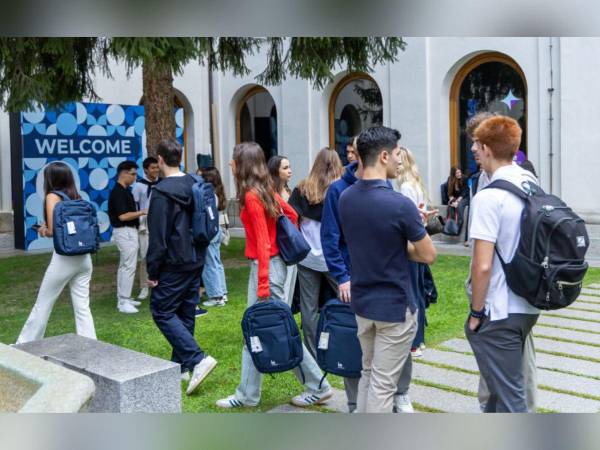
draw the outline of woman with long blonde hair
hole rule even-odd
[[[306,258],[298,264],[298,274],[300,293],[300,308],[305,344],[312,355],[316,358],[316,332],[318,317],[320,288],[323,279],[337,292],[337,283],[334,277],[329,273],[323,253],[320,234],[322,213],[325,196],[330,185],[342,176],[343,168],[341,161],[336,151],[328,148],[323,148],[317,155],[307,178],[299,183],[292,193],[289,202],[299,215],[301,232],[312,249]]]
[[[394,189],[410,199],[421,210],[425,210],[430,202],[414,156],[406,147],[400,147],[400,155],[401,165],[400,165]],[[425,345],[425,328],[427,323],[425,313],[427,305],[425,298],[425,272],[427,269],[426,264],[409,261],[412,289],[413,293],[416,297],[416,302],[418,306],[418,327],[416,335],[411,348],[411,353],[412,357],[418,357],[422,356]]]
[[[237,196],[240,206],[240,218],[246,234],[245,256],[250,260],[250,273],[248,287],[248,307],[259,301],[286,301],[284,295],[284,285],[287,271],[286,266],[279,254],[276,237],[276,218],[283,213],[296,225],[299,217],[294,210],[275,190],[261,147],[253,142],[244,142],[235,146],[230,164],[235,181]],[[303,361],[293,370],[299,381],[304,384],[305,392],[292,398],[291,402],[297,406],[308,406],[321,403],[333,395],[329,385],[325,380],[321,386],[322,373],[315,361],[304,347]],[[254,366],[248,349],[244,346],[242,352],[241,380],[234,394],[216,402],[217,406],[223,408],[237,408],[245,406],[257,406],[260,400],[262,375]]]

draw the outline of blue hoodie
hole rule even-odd
[[[340,225],[338,205],[341,193],[357,181],[355,174],[358,167],[358,163],[354,162],[346,166],[343,177],[329,186],[324,202],[321,224],[321,241],[323,253],[329,271],[339,284],[345,283],[350,280],[350,259],[346,243]]]

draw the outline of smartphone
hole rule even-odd
[[[34,224],[33,226],[32,224],[32,229],[37,232],[39,231],[39,229],[43,226],[39,224]]]

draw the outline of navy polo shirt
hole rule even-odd
[[[407,306],[413,314],[418,306],[411,287],[407,246],[408,241],[416,242],[424,238],[426,234],[420,215],[414,203],[403,195],[393,190],[386,180],[359,180],[341,194],[339,205],[339,213],[342,230],[346,240],[351,262],[351,287],[352,309],[357,315],[368,319],[389,322],[404,322]]]

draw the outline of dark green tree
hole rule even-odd
[[[143,74],[143,100],[145,108],[148,153],[153,154],[160,139],[176,136],[173,112],[173,74],[181,74],[186,64],[195,61],[209,65],[212,69],[231,72],[235,75],[247,75],[249,71],[245,63],[246,56],[253,54],[262,46],[267,54],[267,66],[257,77],[257,82],[270,85],[281,83],[288,75],[310,80],[319,89],[332,79],[336,70],[371,72],[376,64],[395,61],[399,52],[405,48],[405,42],[400,38],[354,37],[350,38],[336,37],[310,38],[305,37],[243,38],[0,38],[0,105],[11,111],[26,110],[37,102],[53,107],[69,101],[98,100],[93,85],[93,76],[99,71],[109,76],[108,63],[110,56],[125,63],[129,71],[141,66]]]

